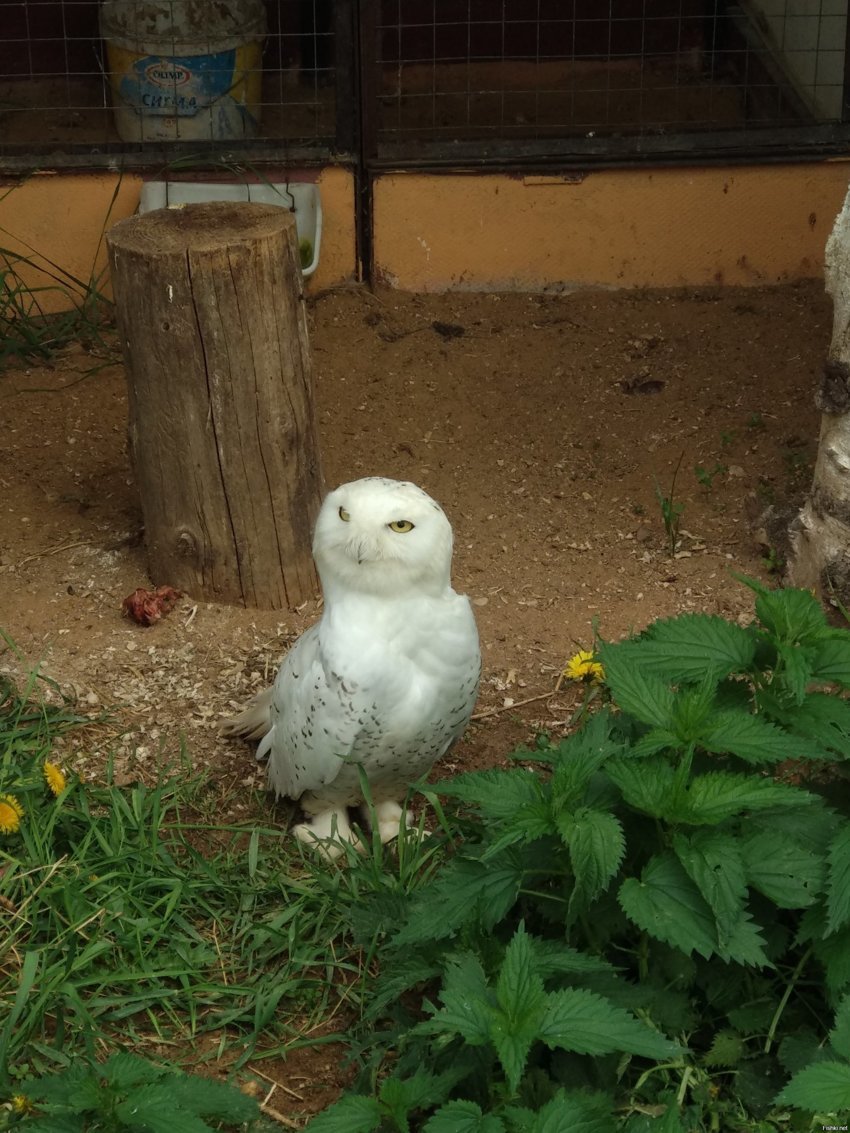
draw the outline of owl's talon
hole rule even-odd
[[[321,856],[330,861],[336,860],[345,853],[345,844],[352,844],[359,853],[365,852],[362,843],[351,827],[346,810],[330,810],[310,817],[309,821],[295,825],[292,829],[292,834],[301,842],[314,848]]]
[[[393,801],[387,801],[375,805],[374,810],[375,825],[382,843],[387,843],[399,835],[401,826],[409,827],[414,824],[414,817],[411,811],[406,811],[397,803]]]

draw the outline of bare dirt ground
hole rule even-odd
[[[732,572],[769,577],[752,519],[766,503],[798,502],[808,487],[819,427],[813,397],[829,337],[832,310],[819,282],[795,286],[677,292],[587,292],[564,295],[413,295],[355,290],[318,295],[308,303],[325,474],[329,485],[371,474],[414,480],[442,502],[456,530],[454,584],[475,602],[485,664],[478,717],[441,771],[496,765],[538,729],[563,730],[581,695],[572,685],[552,692],[567,657],[593,642],[594,624],[609,639],[684,609],[747,618],[753,603]],[[220,607],[186,596],[163,622],[144,629],[121,616],[121,601],[137,587],[171,580],[147,578],[138,501],[127,454],[125,378],[118,363],[90,372],[102,359],[75,345],[48,367],[23,366],[0,373],[0,625],[15,645],[0,643],[0,670],[19,679],[36,666],[94,715],[108,708],[114,723],[71,737],[62,755],[68,767],[87,777],[100,776],[111,751],[119,781],[148,777],[178,755],[182,737],[194,764],[213,769],[234,809],[230,817],[270,816],[256,788],[262,779],[246,746],[220,739],[217,723],[272,678],[288,642],[318,616],[318,601],[290,614]],[[668,495],[677,466],[673,499],[682,506],[680,541],[672,554],[655,490]]]

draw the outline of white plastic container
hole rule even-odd
[[[241,184],[208,182],[148,181],[143,184],[138,212],[143,213],[163,207],[179,207],[188,203],[201,203],[211,201],[248,201],[288,208],[294,213],[303,275],[310,276],[318,267],[322,228],[322,210],[319,190],[315,184],[302,182]]]
[[[128,142],[195,140],[229,140],[254,136],[257,130],[261,104],[262,48],[266,30],[266,13],[261,0],[134,0],[103,0],[100,10],[100,29],[104,42],[117,131],[121,139]]]

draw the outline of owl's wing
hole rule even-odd
[[[363,712],[371,706],[371,698],[359,687],[335,672],[322,643],[319,623],[302,635],[284,659],[272,690],[271,713],[272,725],[258,748],[258,758],[269,754],[268,773],[270,786],[278,795],[298,799],[305,791],[316,790],[334,779],[349,756],[362,723]]]

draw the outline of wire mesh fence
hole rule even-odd
[[[235,0],[225,3],[195,0],[0,0],[0,155],[28,151],[37,154],[97,153],[142,145],[159,149],[169,144],[298,143],[330,149],[336,138],[333,0]]]
[[[727,136],[730,146],[839,145],[848,141],[848,0],[273,0],[0,0],[0,160],[49,154],[55,165],[72,160],[96,164],[123,152],[143,163],[199,146],[276,158],[288,152],[322,158],[433,160],[476,151],[508,162],[532,151],[551,155],[648,153],[675,149],[684,135],[705,147],[709,136]]]
[[[725,130],[751,131],[841,122],[844,110],[847,0],[815,0],[804,8],[790,0],[751,0],[739,3],[711,0],[432,0],[383,0],[379,27],[378,138],[395,142],[418,140],[578,138],[600,136],[637,137]]]

